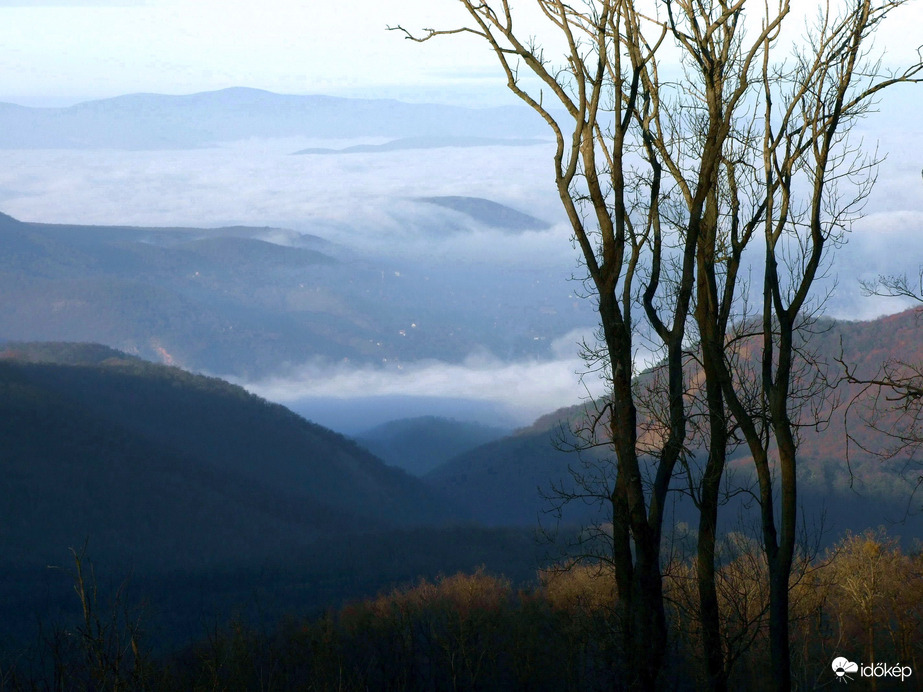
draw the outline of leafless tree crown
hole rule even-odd
[[[508,0],[459,0],[472,21],[463,27],[425,29],[420,33],[392,27],[417,42],[462,32],[481,38],[494,53],[510,90],[544,119],[555,139],[552,173],[599,311],[599,346],[592,350],[607,375],[609,393],[592,419],[603,426],[613,458],[604,498],[611,515],[611,560],[622,614],[626,679],[641,689],[656,686],[666,648],[661,566],[665,508],[671,484],[684,473],[700,513],[697,575],[710,684],[718,690],[726,684],[728,660],[721,648],[715,576],[715,526],[728,448],[745,443],[753,459],[769,585],[772,664],[779,690],[790,685],[787,633],[788,593],[796,539],[796,469],[798,430],[804,415],[826,417],[823,406],[807,405],[823,378],[798,379],[809,359],[798,329],[812,321],[814,282],[825,272],[828,255],[860,215],[874,179],[876,159],[850,140],[850,130],[884,88],[923,79],[923,62],[891,72],[870,55],[870,41],[879,24],[904,0],[853,0],[823,5],[791,44],[782,32],[795,21],[790,0],[582,0],[534,0],[539,16],[564,53],[553,57],[538,35],[523,35],[517,13]],[[653,392],[637,388],[635,356],[640,343],[661,356]],[[694,473],[688,463],[693,449],[705,449],[705,463]],[[594,426],[588,432],[592,443],[601,438]]]

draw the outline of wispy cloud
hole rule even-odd
[[[596,365],[588,365],[580,356],[580,343],[593,344],[595,328],[589,327],[569,331],[551,342],[552,358],[508,361],[500,359],[485,351],[474,352],[458,364],[433,360],[375,366],[364,366],[315,360],[293,367],[284,373],[258,381],[240,382],[249,390],[263,397],[299,409],[299,403],[308,400],[392,400],[397,396],[406,401],[448,400],[486,403],[519,425],[529,424],[539,416],[605,394],[605,383]],[[657,356],[641,348],[636,355],[636,367],[640,370],[652,365]],[[383,421],[397,416],[377,412]]]
[[[593,375],[588,376],[583,383],[578,373],[585,371],[585,364],[576,356],[551,360],[504,362],[484,352],[470,355],[463,363],[454,364],[437,361],[427,361],[388,367],[353,367],[346,364],[333,365],[317,361],[303,364],[285,375],[244,384],[249,390],[268,399],[285,404],[293,404],[302,399],[313,398],[330,398],[343,399],[402,396],[407,397],[433,397],[482,401],[500,405],[521,424],[561,407],[576,404],[589,393],[601,395],[600,381]]]

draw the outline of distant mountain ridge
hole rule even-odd
[[[28,341],[98,342],[152,360],[251,381],[317,359],[358,363],[406,362],[422,358],[458,362],[478,348],[512,355],[542,355],[548,349],[548,337],[583,324],[586,307],[550,285],[527,284],[490,266],[465,265],[447,266],[439,260],[400,260],[372,257],[308,233],[271,227],[175,228],[49,224],[21,221],[0,212],[0,338]],[[432,230],[462,233],[490,224],[534,223],[513,209],[484,200],[461,198],[480,222],[448,210],[441,222],[431,210]],[[526,305],[547,304],[557,317],[553,326],[535,309],[525,315],[515,291],[528,292]]]
[[[461,213],[486,226],[502,230],[511,233],[521,233],[527,231],[545,230],[550,227],[549,223],[533,216],[484,198],[464,196],[430,196],[414,198],[417,201],[442,207]]]
[[[422,416],[391,421],[356,435],[356,440],[384,461],[419,476],[427,473],[458,455],[504,436],[510,431],[501,428],[434,416]]]
[[[338,274],[337,260],[327,252],[328,244],[316,237],[267,228],[234,227],[221,229],[145,228],[119,226],[80,226],[27,223],[0,213],[0,338],[23,340],[99,342],[151,359],[217,372],[241,372],[246,363],[259,369],[261,362],[294,359],[296,339],[301,350],[311,342],[336,354],[337,337],[331,335],[331,327],[351,339],[356,328],[330,314],[344,309],[335,303],[325,303],[317,291],[300,289],[307,279],[313,284],[319,275]],[[291,293],[304,294],[320,303],[321,315],[329,317],[324,325],[275,314],[281,309],[265,310],[265,302],[288,307],[289,299],[263,288],[283,282]],[[288,233],[289,245],[278,245],[261,239]],[[265,334],[286,334],[269,343],[262,343]]]
[[[414,104],[391,100],[354,99],[315,95],[284,95],[256,89],[239,87],[187,95],[133,94],[86,102],[63,108],[36,108],[0,103],[0,149],[73,148],[159,149],[192,148],[254,137],[286,137],[301,136],[319,138],[389,137],[397,138],[447,136],[458,137],[517,138],[543,134],[546,126],[529,108],[515,106],[480,109],[428,104]]]

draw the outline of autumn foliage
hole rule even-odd
[[[106,645],[127,639],[114,629],[97,638],[89,627],[68,638],[64,629],[46,655],[54,664],[55,688],[66,689],[94,680],[107,682],[99,689],[280,690],[619,690],[624,676],[617,643],[621,626],[613,606],[615,582],[611,571],[597,565],[574,564],[541,571],[534,586],[516,589],[507,579],[479,570],[469,575],[461,573],[392,590],[309,619],[292,618],[273,631],[260,631],[239,620],[209,631],[197,643],[176,654],[155,659],[136,648],[137,622],[130,633],[132,650],[119,669],[93,670],[108,655]],[[902,663],[923,676],[923,553],[902,551],[898,541],[881,529],[844,537],[823,555],[798,561],[790,585],[793,684],[805,690],[834,681],[830,662],[841,655],[852,661]],[[732,535],[724,545],[718,576],[723,644],[730,665],[729,686],[740,689],[769,689],[764,674],[769,655],[767,570],[761,551],[746,538]],[[705,682],[694,563],[676,560],[664,568],[671,642],[668,678],[672,689],[699,689]],[[0,689],[42,689],[35,672],[6,669]],[[118,628],[119,617],[111,617],[111,628]]]

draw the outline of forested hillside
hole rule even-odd
[[[430,358],[456,363],[480,348],[514,357],[546,355],[551,339],[584,323],[587,306],[570,298],[557,272],[548,270],[544,283],[522,272],[500,272],[470,264],[447,268],[439,259],[382,257],[327,241],[311,233],[269,227],[163,228],[30,223],[0,213],[0,335],[9,340],[98,342],[153,361],[250,380],[273,375],[284,377],[303,363],[376,365]],[[430,211],[424,233],[464,235],[472,226],[494,230],[510,224],[520,233],[523,214],[487,200],[457,197],[407,203]],[[553,325],[539,312],[556,315]]]
[[[923,362],[923,345],[918,337],[921,311],[912,310],[867,322],[822,320],[810,328],[802,355],[812,360],[803,373],[822,373],[826,384],[800,409],[805,424],[800,430],[799,491],[808,525],[823,531],[827,541],[836,539],[845,530],[860,531],[868,526],[899,525],[894,530],[909,542],[923,536],[923,520],[916,490],[921,466],[911,456],[883,459],[880,454],[895,443],[887,435],[868,426],[871,401],[867,395],[860,397],[861,387],[844,382],[846,363],[861,377],[872,377],[888,359]],[[560,491],[581,492],[572,470],[590,480],[604,481],[609,451],[604,447],[575,452],[580,441],[570,432],[586,423],[586,406],[578,405],[547,415],[514,434],[463,453],[430,472],[426,477],[431,486],[451,497],[478,520],[490,525],[535,525],[536,521],[557,522],[553,509],[560,504]],[[752,463],[745,446],[739,446],[731,457],[732,483],[744,488],[752,487]],[[565,521],[587,521],[596,515],[596,504],[576,499],[565,509]],[[740,496],[722,509],[722,523],[730,530],[748,517]],[[691,521],[695,515],[687,499],[682,498],[683,482],[679,479],[671,511],[675,521]],[[656,375],[656,368],[638,377],[639,388]],[[689,446],[701,455],[703,448],[692,439]],[[691,365],[689,379],[695,380],[695,368]],[[887,427],[887,416],[878,425]]]
[[[146,362],[97,347],[70,345],[32,347],[12,344],[0,353],[1,421],[4,442],[2,492],[14,529],[7,527],[5,559],[15,562],[51,561],[64,548],[91,538],[97,555],[108,554],[146,566],[199,566],[246,556],[273,555],[331,534],[423,524],[434,525],[456,518],[415,479],[384,464],[351,441],[220,380]]]
[[[318,608],[425,575],[488,564],[524,580],[533,573],[541,552],[528,531],[490,531],[456,526],[466,515],[406,472],[388,466],[350,440],[223,381],[148,362],[99,345],[56,343],[7,343],[0,346],[0,501],[2,505],[0,611],[6,625],[0,640],[0,659],[35,641],[37,625],[69,621],[79,603],[72,599],[73,548],[98,577],[104,592],[125,579],[130,603],[150,602],[151,643],[175,645],[199,636],[205,618],[225,619],[244,610],[256,621],[274,622],[286,613]]]

